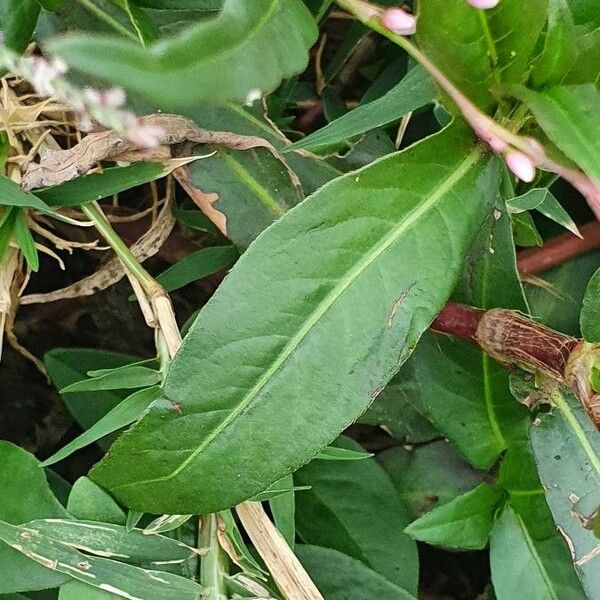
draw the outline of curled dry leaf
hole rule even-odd
[[[140,150],[130,141],[112,131],[88,134],[82,141],[69,149],[56,151],[45,154],[38,163],[31,163],[24,175],[21,184],[24,190],[29,190],[57,185],[86,173],[100,162],[106,160],[125,160],[129,161],[148,160],[149,156],[147,150]],[[159,148],[152,151],[152,160],[159,159],[166,154],[163,147],[190,142],[194,144],[218,144],[231,149],[244,150],[259,147],[267,148],[273,155],[279,159],[278,151],[267,141],[255,136],[244,136],[228,132],[208,131],[197,127],[192,121],[180,116],[156,114],[147,116],[143,118],[145,124],[158,127],[164,132]]]

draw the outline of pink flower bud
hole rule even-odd
[[[137,119],[135,125],[128,129],[126,134],[129,139],[138,146],[144,148],[152,148],[159,145],[164,135],[164,131],[159,127],[153,125],[145,124],[141,119]]]
[[[398,35],[411,35],[415,33],[416,29],[416,17],[400,8],[389,8],[383,12],[380,20],[383,26]]]
[[[493,8],[498,5],[500,0],[466,0],[470,5],[476,8],[483,9],[489,9]]]
[[[512,150],[508,152],[505,157],[507,166],[514,175],[519,179],[527,183],[531,182],[534,180],[536,173],[535,165],[532,159],[522,152]]]

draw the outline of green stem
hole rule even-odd
[[[114,17],[97,6],[90,0],[77,0],[83,7],[110,26],[115,30],[125,36],[138,42],[138,37],[132,32],[116,20]]]
[[[497,70],[498,60],[498,56],[494,40],[490,30],[488,21],[484,10],[479,9],[478,12],[479,19],[488,51],[495,83],[499,86],[501,83],[500,76]]]
[[[141,265],[131,251],[114,230],[97,203],[93,202],[81,206],[82,211],[94,224],[98,231],[115,252],[123,264],[136,279],[137,279],[147,295],[151,297],[162,289],[156,281]]]
[[[226,586],[225,577],[226,571],[226,562],[218,541],[217,532],[218,524],[217,517],[214,513],[201,517],[198,547],[201,554],[200,582],[205,589],[203,598],[206,600],[226,600]]]

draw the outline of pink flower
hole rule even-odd
[[[389,8],[382,13],[380,20],[383,26],[398,35],[411,35],[415,33],[416,29],[416,20],[415,16],[399,8]]]
[[[476,8],[483,9],[489,9],[493,8],[498,5],[500,0],[466,0],[470,5]]]
[[[128,139],[138,146],[144,148],[152,148],[158,146],[163,138],[164,132],[161,128],[154,125],[144,124],[143,119],[136,119],[135,122],[125,133]]]
[[[505,156],[506,163],[511,172],[519,179],[527,183],[533,182],[536,172],[535,164],[531,158],[522,152],[511,150]]]

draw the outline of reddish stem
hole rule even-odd
[[[475,337],[479,323],[484,314],[483,310],[458,303],[452,302],[448,302],[436,318],[431,325],[431,329],[440,333],[444,333],[458,338],[470,341],[475,341]]]
[[[523,250],[519,252],[517,261],[520,274],[524,276],[537,274],[546,271],[567,261],[595,249],[600,248],[600,222],[594,221],[583,225],[580,229],[582,239],[568,232],[546,241],[542,247]]]

